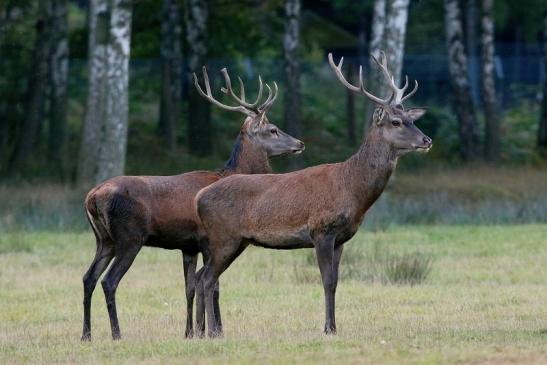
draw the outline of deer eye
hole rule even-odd
[[[277,129],[275,128],[271,128],[270,130],[271,134],[277,135],[278,133]]]
[[[392,125],[396,127],[400,127],[402,123],[402,121],[398,119],[395,119],[391,121]]]

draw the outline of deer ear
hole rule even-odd
[[[376,124],[377,125],[379,126],[383,124],[383,120],[385,116],[386,111],[385,110],[383,107],[379,106],[375,111],[374,114],[373,119]]]
[[[423,116],[426,112],[427,110],[424,108],[412,108],[407,110],[407,115],[413,120],[417,120]]]
[[[262,124],[260,125],[267,123],[267,120],[265,111],[263,112],[261,112],[258,118],[259,118],[259,124]]]

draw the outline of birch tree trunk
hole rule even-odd
[[[176,146],[176,128],[181,116],[182,88],[182,64],[181,41],[181,20],[180,18],[181,10],[177,0],[164,0],[164,6],[162,15],[161,32],[162,83],[162,89],[159,124],[160,132],[168,147],[173,151]]]
[[[386,22],[384,35],[385,39],[385,51],[389,67],[397,84],[399,84],[401,80],[405,42],[408,13],[409,0],[392,0],[388,2]],[[387,85],[384,81],[384,96],[390,91],[387,91]]]
[[[288,133],[294,136],[300,136],[300,71],[298,54],[300,38],[300,28],[301,4],[300,0],[285,0],[285,31],[283,41],[285,78],[286,82],[285,107],[284,111],[287,130]]]
[[[544,55],[544,69],[543,92],[543,96],[541,113],[539,122],[538,137],[538,146],[542,154],[547,158],[547,6],[545,6],[544,13],[543,45]]]
[[[461,15],[458,0],[444,0],[445,12],[446,17],[445,22],[448,56],[449,68],[453,92],[454,103],[459,125],[460,152],[461,156],[464,161],[470,161],[478,155],[478,138],[476,117],[471,98],[466,53],[463,44],[463,37]]]
[[[82,184],[92,184],[96,182],[96,176],[98,169],[99,146],[103,125],[103,117],[106,113],[105,108],[105,96],[104,91],[106,87],[107,59],[107,49],[109,26],[109,17],[108,0],[91,0],[89,3],[89,10],[88,19],[89,23],[88,50],[88,91],[87,96],[86,113],[82,133],[78,167],[78,181]]]
[[[481,79],[482,65],[480,62],[481,59],[478,54],[479,50],[478,44],[481,34],[478,27],[479,21],[479,9],[481,0],[466,0],[461,4],[465,3],[465,8],[462,12],[465,45],[468,61],[468,68],[470,84],[471,96],[475,106],[480,98],[481,92],[481,87],[482,77]]]
[[[482,95],[484,108],[485,122],[485,157],[491,161],[495,161],[499,159],[499,121],[497,115],[497,108],[495,82],[494,55],[494,27],[492,15],[493,0],[482,0],[481,28],[482,78]]]
[[[49,17],[51,21],[51,47],[49,55],[49,72],[50,94],[49,133],[48,144],[50,164],[54,172],[64,180],[65,176],[67,134],[66,127],[67,86],[68,70],[68,27],[67,0],[52,0],[49,9]]]
[[[205,156],[210,154],[212,145],[212,132],[210,122],[210,104],[198,94],[193,86],[192,73],[201,74],[201,69],[205,64],[208,51],[207,43],[208,11],[206,0],[188,0],[185,2],[186,8],[186,34],[188,50],[188,70],[187,79],[188,85],[192,85],[188,89],[188,120],[187,131],[189,152],[196,155]]]
[[[375,0],[374,3],[371,35],[369,49],[370,54],[377,58],[378,58],[384,47],[384,38],[386,22],[386,0]],[[380,95],[382,82],[383,82],[381,73],[376,71],[377,64],[369,57],[369,70],[367,78],[368,82],[367,83],[368,89],[376,95]],[[372,117],[375,106],[374,104],[367,100],[368,106],[366,109],[364,125],[364,136],[367,133]]]
[[[346,125],[347,133],[347,140],[350,145],[355,145],[356,139],[356,132],[355,103],[355,93],[347,88],[346,90],[346,99],[347,121],[347,127]],[[347,67],[348,73],[346,78],[352,82],[355,78],[355,74],[354,70],[356,65],[349,63]]]
[[[110,177],[122,174],[124,170],[127,140],[128,84],[131,19],[131,0],[91,0],[90,5],[89,60],[89,74],[87,107],[80,152],[79,171],[79,179],[81,183],[97,183]]]
[[[45,104],[47,92],[48,76],[48,60],[50,44],[49,39],[49,22],[47,16],[48,0],[40,0],[38,3],[37,19],[35,25],[36,33],[32,59],[32,71],[29,77],[25,105],[26,113],[20,135],[18,137],[15,149],[10,161],[8,174],[12,175],[17,174],[23,170],[28,157],[32,153],[40,126],[43,121],[45,113]]]

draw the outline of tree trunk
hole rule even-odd
[[[471,96],[475,106],[480,98],[481,90],[481,70],[480,57],[478,57],[478,49],[477,40],[479,40],[480,36],[478,32],[478,2],[483,0],[466,0],[465,5],[464,28],[465,45],[468,57],[468,69],[470,82]]]
[[[88,89],[86,111],[85,119],[83,127],[78,166],[78,181],[82,184],[94,184],[96,181],[96,176],[98,169],[99,146],[103,125],[103,117],[105,114],[105,96],[104,91],[106,86],[107,62],[107,49],[109,26],[109,17],[108,0],[91,0],[89,4],[89,10],[88,19],[89,23],[88,54]]]
[[[67,133],[66,128],[66,122],[68,63],[68,33],[67,0],[52,0],[49,10],[49,17],[51,20],[51,47],[49,57],[49,80],[51,88],[50,93],[49,136],[48,146],[49,152],[49,161],[53,171],[63,180],[65,177]]]
[[[192,74],[194,72],[201,74],[201,69],[205,64],[208,51],[207,42],[208,9],[206,0],[188,0],[185,2],[186,8],[186,37],[188,49],[188,70],[187,79],[189,85],[193,85]],[[210,104],[198,94],[194,87],[190,86],[188,90],[188,123],[187,127],[188,143],[189,152],[199,156],[205,156],[211,154],[212,144],[212,133],[210,119]]]
[[[478,154],[478,138],[476,117],[471,98],[466,54],[463,44],[463,36],[460,12],[458,0],[444,0],[446,16],[446,32],[448,56],[449,68],[453,90],[454,102],[459,125],[460,151],[463,161],[469,161],[475,158]]]
[[[79,179],[81,183],[96,183],[113,176],[122,174],[124,170],[127,140],[128,84],[131,19],[131,0],[91,0],[90,5],[89,60],[89,75],[87,109],[80,152],[79,171]]]
[[[388,3],[386,23],[384,35],[385,39],[385,51],[389,67],[397,84],[401,81],[401,74],[403,63],[404,50],[408,15],[409,0],[393,0]],[[384,81],[384,95],[388,94],[387,85]]]
[[[355,110],[355,92],[354,92],[346,88],[346,99],[347,121],[347,140],[350,145],[354,146],[356,141],[356,134],[355,130],[356,125]],[[348,71],[347,80],[353,83],[354,77],[354,73],[355,65],[349,62],[348,67]]]
[[[36,33],[33,53],[32,68],[29,78],[25,107],[26,113],[22,128],[13,154],[10,162],[9,171],[10,175],[18,174],[23,170],[28,157],[34,148],[37,135],[44,118],[48,76],[48,60],[50,44],[49,41],[49,23],[47,18],[48,0],[39,0],[37,18],[35,25]]]
[[[181,10],[177,0],[164,0],[161,28],[162,87],[159,124],[160,132],[167,146],[173,151],[176,146],[176,128],[181,116],[182,88],[182,69],[181,36],[181,25],[180,14]]]
[[[299,48],[301,3],[300,0],[285,0],[285,31],[283,41],[286,88],[285,100],[285,120],[287,132],[295,137],[300,135],[300,73],[298,52]]]
[[[481,28],[482,64],[482,91],[485,120],[486,124],[485,127],[485,157],[491,161],[495,161],[499,159],[499,121],[497,117],[497,108],[495,84],[494,45],[494,27],[492,15],[493,0],[482,0]]]
[[[358,40],[357,51],[357,63],[364,66],[367,62],[368,57],[367,56],[367,22],[364,10],[360,15],[359,22]],[[368,120],[366,110],[367,112],[367,103],[366,98],[363,98],[359,101],[366,107],[364,108],[365,112],[361,115],[365,118],[363,121],[363,131],[366,135],[367,128],[367,124]]]
[[[543,92],[543,96],[541,113],[539,122],[538,139],[538,146],[542,154],[547,158],[547,7],[545,7],[544,14],[543,44],[544,52],[544,69]]]
[[[371,35],[369,49],[370,54],[377,58],[378,58],[384,47],[384,38],[386,22],[386,0],[375,0],[374,4]],[[380,95],[381,90],[381,86],[383,82],[381,73],[377,71],[377,66],[373,60],[369,57],[369,71],[367,77],[367,88],[376,95]],[[368,106],[366,109],[364,127],[364,135],[366,135],[369,128],[373,113],[376,106],[367,99]]]

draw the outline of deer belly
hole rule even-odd
[[[287,249],[310,248],[314,247],[308,228],[305,227],[300,229],[283,231],[284,232],[262,232],[254,235],[248,238],[252,244],[257,246],[274,249]]]

